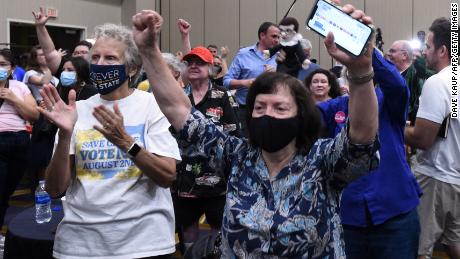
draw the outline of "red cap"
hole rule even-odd
[[[203,61],[210,64],[213,64],[213,58],[214,60],[212,53],[206,48],[202,46],[198,46],[194,48],[181,59],[185,61],[188,59],[192,56],[196,56],[200,58]]]

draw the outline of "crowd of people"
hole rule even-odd
[[[436,241],[444,244],[451,258],[460,258],[460,183],[460,120],[450,118],[451,25],[449,20],[439,17],[431,25],[420,56],[406,40],[396,40],[384,54],[370,41],[362,56],[354,57],[334,44],[334,36],[331,32],[324,41],[328,54],[341,65],[330,69],[322,67],[311,60],[311,42],[299,37],[297,19],[288,16],[279,23],[263,22],[257,32],[258,42],[238,50],[233,60],[229,60],[229,48],[213,45],[191,47],[192,24],[180,18],[177,23],[183,48],[174,54],[161,52],[158,39],[163,19],[156,11],[144,10],[134,15],[132,28],[107,23],[94,28],[94,43],[79,42],[70,56],[57,49],[46,28],[48,18],[41,9],[33,13],[39,45],[32,47],[29,63],[23,72],[17,67],[13,53],[7,49],[0,49],[0,225],[4,220],[9,198],[26,170],[38,180],[46,179],[46,189],[52,197],[63,197],[64,217],[56,231],[53,254],[57,258],[170,258],[176,250],[175,233],[179,238],[179,248],[187,258],[430,258]],[[372,18],[351,5],[345,5],[341,10],[371,26]],[[199,233],[199,221],[203,214],[212,230],[203,238]],[[286,46],[281,41],[296,42]]]

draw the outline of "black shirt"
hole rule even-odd
[[[90,84],[86,84],[85,86],[76,92],[76,101],[83,100],[85,100],[94,95],[98,93],[96,88]],[[58,90],[62,100],[67,104],[68,104],[68,95],[71,89],[73,89],[73,88],[60,85],[59,86],[59,90]]]
[[[194,146],[190,146],[186,142],[178,141],[181,152],[182,160],[177,166],[177,176],[172,186],[172,191],[177,193],[180,197],[212,197],[225,195],[226,189],[226,180],[228,176],[229,169],[225,167],[225,161],[219,159],[217,163],[208,163],[215,160],[206,157],[200,150],[195,150]],[[221,130],[231,135],[240,135],[240,131],[238,125],[238,120],[231,103],[232,98],[224,87],[210,83],[208,91],[200,102],[195,104],[191,90],[188,96],[193,106],[216,125]]]

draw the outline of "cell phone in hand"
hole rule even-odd
[[[355,19],[332,4],[324,0],[317,0],[311,12],[306,21],[306,26],[324,37],[331,31],[334,35],[335,43],[342,49],[356,57],[362,55],[365,51],[368,42],[371,38],[373,33],[373,29],[367,25]]]

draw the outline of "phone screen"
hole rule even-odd
[[[323,0],[318,0],[312,11],[312,12],[307,21],[307,26],[324,37],[331,31],[333,32],[336,44],[350,53],[355,56],[359,56],[363,51],[372,33],[372,29],[368,26],[354,19],[331,4]]]

